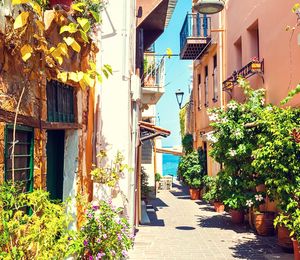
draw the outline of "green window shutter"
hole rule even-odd
[[[75,119],[74,112],[74,88],[65,84],[61,83],[57,81],[52,80],[47,82],[47,114],[49,122],[55,122],[74,123]]]
[[[33,175],[34,161],[33,157],[34,151],[34,146],[33,129],[28,127],[22,126],[17,126],[16,131],[14,159],[15,165],[14,169],[15,173],[15,181],[21,181],[24,185],[22,192],[33,191]],[[12,160],[11,156],[13,141],[13,127],[10,125],[8,125],[5,130],[5,180],[7,181],[12,180]]]

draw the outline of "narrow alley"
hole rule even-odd
[[[131,260],[143,260],[149,259],[158,260],[167,259],[171,260],[216,259],[293,259],[293,255],[285,253],[276,245],[276,237],[263,237],[255,235],[246,225],[236,225],[232,224],[228,213],[216,213],[212,206],[202,201],[191,201],[187,188],[176,182],[171,191],[163,190],[159,192],[157,197],[153,202],[153,211],[148,209],[148,214],[151,221],[150,225],[139,226],[135,242],[134,248],[129,255]]]

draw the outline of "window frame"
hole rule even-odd
[[[217,58],[218,58],[216,53],[213,57],[213,75],[212,73],[213,81],[213,96],[212,100],[215,104],[218,100],[218,80],[217,75],[218,69],[217,64],[218,66]]]
[[[77,118],[76,113],[77,113],[76,108],[76,92],[74,87],[64,84],[55,80],[47,81],[46,87],[47,97],[47,121],[54,123],[72,123],[70,124],[76,123]]]
[[[201,87],[202,79],[200,72],[197,76],[198,91],[197,95],[198,93],[198,110],[199,112],[202,108],[202,95],[201,91],[202,91]]]
[[[26,192],[32,192],[34,187],[34,129],[30,127],[26,126],[18,125],[16,127],[16,131],[25,132],[31,134],[29,145],[29,157],[30,155],[29,164],[29,170],[28,183],[26,186]],[[12,179],[8,179],[8,165],[7,165],[9,157],[9,151],[8,153],[9,148],[8,137],[8,131],[11,130],[13,131],[14,127],[13,125],[9,124],[5,126],[4,145],[4,159],[5,157],[4,164],[4,181],[6,182]]]
[[[205,107],[208,107],[209,105],[209,91],[208,89],[209,81],[208,77],[209,79],[208,72],[208,66],[209,65],[205,66],[205,78],[204,82],[205,90]]]

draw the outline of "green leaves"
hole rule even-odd
[[[75,232],[68,229],[72,217],[67,213],[65,205],[50,201],[48,192],[41,190],[35,190],[29,193],[21,193],[20,188],[22,184],[11,185],[6,183],[0,184],[0,221],[1,225],[0,240],[1,251],[0,258],[11,259],[64,259],[71,255],[71,253],[79,253],[81,249],[77,248],[70,252],[70,248],[74,248],[74,243],[78,238]],[[28,215],[26,212],[26,207],[31,209],[32,214]]]
[[[287,97],[281,101],[281,105],[283,105],[290,101],[296,94],[300,93],[300,84],[298,84],[295,89],[294,89],[289,92]]]

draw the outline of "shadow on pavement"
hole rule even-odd
[[[195,228],[194,227],[186,226],[179,226],[175,228],[179,230],[184,230],[188,231],[191,230],[195,230]]]
[[[200,207],[201,205],[200,210],[202,210],[211,212],[215,212],[215,211],[214,207],[209,204],[205,203],[207,202],[201,201],[197,201],[196,204],[198,204]]]
[[[176,196],[178,200],[179,199],[189,199],[190,201],[190,196],[189,195],[186,195],[182,196]]]
[[[241,242],[230,248],[233,252],[233,257],[236,258],[241,259],[239,258],[246,259],[270,259],[265,256],[268,255],[282,255],[282,251],[280,247],[276,244],[276,240],[275,237],[264,237],[256,236],[255,240],[251,239]],[[293,255],[291,254],[284,254],[284,259],[293,259]],[[280,256],[279,259],[283,259]]]
[[[160,208],[163,207],[169,207],[164,201],[159,198],[155,198],[157,199],[153,199],[151,202],[156,211],[157,211],[157,208],[160,207]]]
[[[195,216],[198,217],[197,221],[199,226],[201,227],[212,228],[217,228],[225,230],[232,230],[236,232],[237,233],[241,233],[248,232],[251,230],[245,225],[236,225],[231,222],[231,219],[229,215],[227,214],[223,214],[221,215],[207,216],[199,215]]]

